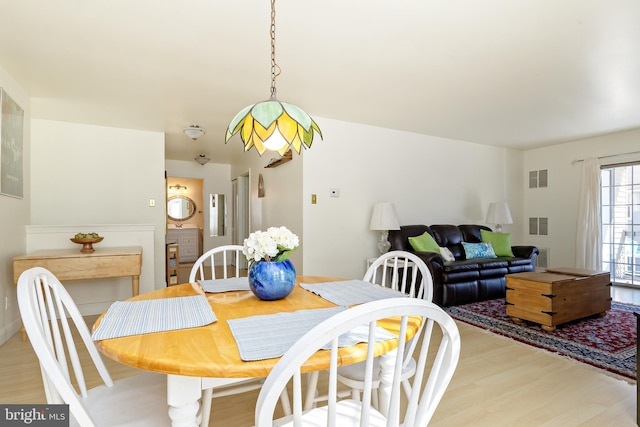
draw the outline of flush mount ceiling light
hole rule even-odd
[[[211,160],[205,156],[207,155],[203,154],[200,154],[199,156],[194,159],[196,161],[203,166]]]
[[[183,129],[183,132],[190,138],[194,140],[204,135],[205,133],[204,129],[197,125],[189,125],[189,126]]]
[[[322,139],[322,134],[318,126],[308,114],[295,105],[279,101],[276,97],[275,79],[280,73],[280,69],[275,60],[275,0],[271,0],[271,25],[270,29],[271,49],[271,94],[270,99],[245,107],[231,120],[226,133],[225,143],[238,132],[245,145],[245,152],[254,147],[261,156],[266,150],[276,151],[283,156],[291,147],[299,154],[302,146],[311,147],[315,131]]]

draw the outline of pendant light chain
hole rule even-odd
[[[276,32],[275,18],[276,14],[275,9],[275,0],[271,0],[271,24],[270,28],[271,48],[271,98],[274,99],[276,98],[276,87],[275,83],[276,77],[281,73],[280,67],[276,64],[275,55],[275,30]]]
[[[311,116],[299,107],[289,103],[280,102],[276,97],[276,79],[280,74],[281,70],[276,61],[275,53],[276,47],[275,0],[270,0],[271,6],[270,36],[271,46],[271,94],[270,99],[253,104],[246,107],[236,114],[227,127],[225,143],[238,133],[244,145],[245,152],[253,148],[261,155],[268,150],[276,151],[282,156],[294,149],[299,155],[302,148],[310,148],[316,134],[322,138],[322,132]],[[281,128],[285,132],[280,132]]]

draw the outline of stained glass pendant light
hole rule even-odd
[[[322,137],[322,133],[313,119],[304,111],[295,105],[279,101],[276,97],[275,79],[280,73],[280,69],[275,60],[275,0],[271,0],[271,25],[270,29],[271,47],[271,94],[270,99],[250,105],[241,110],[231,121],[226,132],[225,144],[234,135],[238,132],[245,145],[244,150],[249,151],[253,146],[261,156],[266,150],[276,151],[283,156],[291,147],[299,154],[303,145],[307,148],[311,147],[315,131]]]

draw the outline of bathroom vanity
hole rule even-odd
[[[179,259],[181,263],[195,262],[200,254],[200,229],[193,227],[187,227],[186,223],[182,228],[168,228],[166,238],[166,244],[177,244],[179,249]]]

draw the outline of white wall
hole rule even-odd
[[[141,278],[141,289],[151,289],[164,287],[164,233],[165,229],[164,134],[160,133],[45,120],[33,119],[32,124],[32,164],[31,225],[53,226],[68,225],[80,232],[91,232],[94,225],[144,225],[154,227],[153,254],[149,261],[153,263],[153,274]],[[120,238],[116,244],[105,239],[100,245],[117,246],[139,245],[139,240],[132,234],[130,243]],[[95,294],[96,301],[108,301],[110,297],[109,290],[98,288]],[[150,207],[150,198],[156,201],[156,207]],[[68,241],[60,241],[60,247],[67,247]],[[104,279],[117,281],[121,279]]]
[[[327,275],[337,277],[360,277],[364,274],[367,258],[378,256],[376,244],[380,234],[368,229],[373,203],[384,201],[395,203],[400,224],[484,224],[489,203],[503,200],[509,202],[515,224],[504,227],[504,231],[512,232],[512,243],[517,244],[528,243],[522,239],[522,174],[513,172],[521,170],[522,153],[512,150],[327,119],[317,120],[323,132],[324,140],[318,140],[304,157],[302,208],[304,220],[304,267],[306,275]],[[340,198],[329,198],[330,188],[339,188]],[[317,204],[311,204],[311,194],[317,194]]]
[[[525,152],[524,157],[524,167],[522,174],[526,187],[525,194],[523,230],[527,241],[542,248],[550,248],[549,266],[557,267],[575,267],[575,248],[579,191],[583,163],[573,161],[591,157],[608,156],[640,151],[640,129],[575,141]],[[528,217],[549,217],[549,236],[528,236],[528,221]],[[528,172],[543,169],[548,169],[548,188],[528,189]],[[601,165],[620,163],[627,161],[640,160],[640,154],[604,158],[600,160]]]
[[[204,218],[203,241],[203,252],[218,246],[231,244],[231,179],[230,174],[231,166],[227,164],[209,163],[201,165],[194,161],[189,161],[166,160],[165,164],[167,176],[171,177],[190,178],[196,178],[203,179],[203,192],[204,200],[196,201],[197,209],[203,211]],[[211,237],[209,231],[209,224],[210,218],[208,204],[210,194],[224,194],[226,199],[227,209],[227,227],[225,236]]]
[[[0,86],[24,111],[23,140],[23,198],[17,198],[0,195],[0,309],[0,344],[4,342],[16,332],[20,326],[16,295],[16,288],[13,282],[13,276],[11,259],[15,256],[23,254],[26,249],[25,227],[29,222],[30,200],[30,170],[31,134],[30,130],[31,108],[30,98],[23,88],[0,66]],[[5,298],[8,302],[8,307],[5,311]]]

